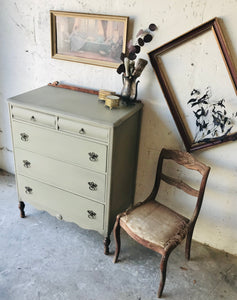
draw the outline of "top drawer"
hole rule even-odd
[[[96,139],[103,141],[107,141],[108,139],[109,133],[109,129],[105,128],[103,128],[91,125],[81,122],[75,121],[68,119],[59,117],[58,122],[58,130],[61,131],[70,132],[77,135]]]
[[[19,107],[15,106],[11,106],[11,114],[13,119],[20,120],[32,123],[49,127],[54,128],[55,128],[56,121],[56,117],[53,115],[32,110]]]

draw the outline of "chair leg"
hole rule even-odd
[[[188,260],[190,260],[191,244],[192,240],[193,230],[195,228],[193,228],[189,230],[187,234],[186,240],[185,253],[185,258]]]
[[[114,237],[116,245],[116,247],[114,257],[114,263],[117,263],[118,262],[118,258],[120,251],[121,244],[120,233],[120,217],[117,217],[116,222],[114,226],[113,233],[114,233]]]
[[[163,291],[166,279],[167,261],[168,263],[169,254],[165,254],[167,255],[163,255],[161,259],[160,266],[160,271],[161,277],[159,287],[158,294],[158,298],[161,298]]]

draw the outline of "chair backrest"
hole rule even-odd
[[[157,169],[156,178],[152,193],[150,195],[147,199],[147,201],[151,200],[155,198],[159,189],[161,180],[182,190],[188,194],[197,198],[196,205],[192,216],[190,220],[190,224],[193,223],[195,224],[197,218],[201,207],[204,193],[208,176],[211,168],[207,166],[199,161],[189,153],[176,150],[169,150],[163,148],[161,152],[159,157]],[[163,173],[163,162],[165,159],[172,160],[178,164],[183,166],[188,169],[194,170],[199,172],[202,176],[200,184],[199,189],[195,189],[181,180],[179,179],[168,176]]]

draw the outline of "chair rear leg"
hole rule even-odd
[[[189,230],[187,234],[186,240],[185,253],[185,257],[187,260],[191,260],[190,259],[191,245],[193,232],[194,228],[193,228]]]
[[[114,263],[117,263],[118,261],[118,259],[120,251],[121,246],[120,231],[121,226],[120,225],[120,217],[118,216],[115,223],[113,231],[114,235],[115,243],[116,243],[116,247],[114,257]]]
[[[161,259],[160,265],[160,269],[161,277],[159,287],[158,294],[158,298],[161,298],[163,291],[166,279],[167,261],[168,263],[169,254],[165,254],[167,255],[163,255]]]

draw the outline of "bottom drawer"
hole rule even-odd
[[[102,233],[103,231],[104,205],[59,189],[26,177],[17,174],[19,196],[21,200],[30,203],[37,208],[44,210],[57,217],[64,220],[73,222],[84,228],[96,230]]]

